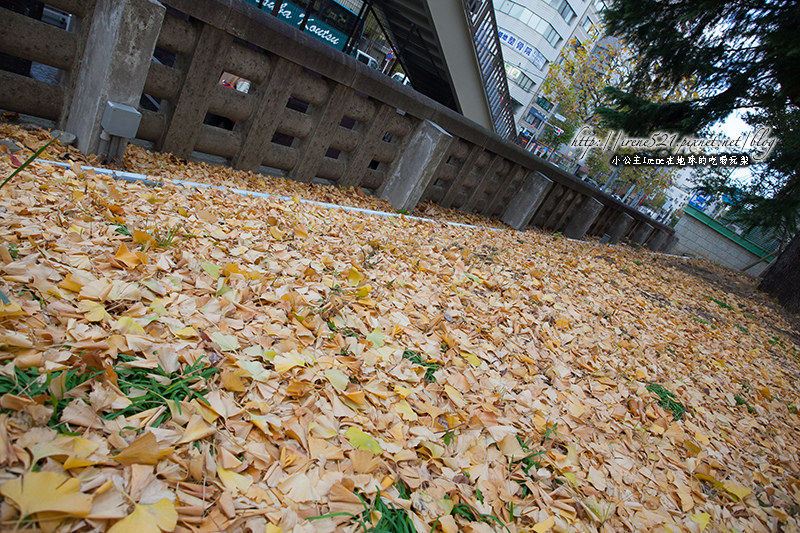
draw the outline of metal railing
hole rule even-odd
[[[496,133],[513,142],[517,141],[517,133],[511,103],[501,46],[498,34],[493,5],[491,0],[462,0],[473,40],[483,80]]]

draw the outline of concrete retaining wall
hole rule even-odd
[[[615,239],[629,239],[644,245],[648,241],[663,246],[675,232],[458,114],[240,0],[162,0],[167,9],[155,42],[119,48],[148,50],[148,44],[175,61],[160,62],[147,56],[146,80],[129,80],[131,87],[143,86],[143,93],[159,103],[158,112],[140,108],[143,117],[136,137],[153,143],[155,148],[186,158],[197,152],[223,157],[234,168],[257,171],[264,166],[280,170],[291,179],[361,187],[370,192],[398,191],[396,186],[387,187],[389,180],[406,179],[416,183],[402,188],[416,194],[402,197],[407,209],[408,199],[431,200],[444,206],[510,220],[526,220],[519,230],[530,224],[553,231],[569,231],[571,236],[614,234]],[[100,22],[93,18],[109,0],[57,0],[48,2],[75,15],[72,31],[61,30],[0,7],[0,37],[0,51],[58,67],[67,74],[59,86],[0,71],[0,107],[50,119],[63,129],[75,104],[74,80],[86,73],[76,71],[91,53],[90,28]],[[411,140],[420,138],[430,122],[444,132],[436,150],[420,150]],[[217,83],[223,71],[249,79],[252,85],[246,94]],[[527,200],[511,202],[526,191],[538,190],[535,212],[513,217],[509,210],[525,210]],[[236,121],[231,131],[203,123],[208,113]],[[538,172],[553,184],[545,188],[523,188],[523,183]],[[421,175],[394,175],[404,168],[426,168]],[[58,53],[39,50],[39,43],[59,43]],[[436,160],[414,165],[402,160],[436,156]],[[115,4],[141,2],[145,0],[112,0]],[[136,72],[135,64],[126,71]]]
[[[730,268],[740,270],[750,265],[760,258],[768,254],[767,250],[758,250],[760,255],[754,253],[704,222],[704,219],[699,219],[685,212],[674,228],[678,241],[673,248],[672,253],[689,255],[708,259]],[[768,266],[768,262],[764,261],[746,271],[749,274],[758,275]]]

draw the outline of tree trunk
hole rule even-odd
[[[795,313],[800,313],[800,231],[792,239],[784,251],[778,257],[760,282],[759,289],[777,298],[781,305],[789,311]]]

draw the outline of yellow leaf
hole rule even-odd
[[[132,334],[133,335],[146,335],[145,331],[132,317],[126,316],[122,316],[116,323],[113,328],[115,330],[124,335]]]
[[[402,397],[405,398],[407,397],[415,391],[400,385],[395,385],[394,387],[394,391]]]
[[[336,390],[341,393],[343,393],[349,383],[349,378],[341,370],[335,369],[329,369],[324,371],[325,376]]]
[[[347,429],[344,435],[354,448],[371,452],[379,456],[383,451],[380,445],[375,439],[358,428],[352,426]]]
[[[696,513],[688,516],[689,518],[695,522],[700,525],[701,529],[700,532],[704,531],[710,521],[710,515],[704,512],[702,513]]]
[[[365,337],[367,341],[371,342],[374,348],[378,349],[383,347],[385,343],[385,338],[382,332],[379,328],[375,328],[372,332],[366,335]]]
[[[746,496],[751,493],[751,489],[740,484],[735,482],[730,481],[726,481],[722,483],[723,488],[729,493],[734,496],[736,501],[738,501],[742,499]]]
[[[193,338],[198,336],[197,332],[194,328],[190,327],[187,327],[174,331],[174,334],[180,338],[185,339]]]
[[[205,262],[201,262],[200,265],[203,270],[210,276],[214,279],[218,279],[221,270],[220,266],[211,263]]]
[[[218,465],[216,470],[221,481],[227,490],[233,493],[239,492],[243,494],[249,489],[253,482],[249,477],[237,473],[226,469]]]
[[[279,230],[276,227],[272,226],[274,227],[270,227],[269,232],[272,237],[276,240],[282,240],[282,239],[285,234],[285,233]]]
[[[461,393],[450,385],[445,385],[444,391],[454,404],[459,408],[465,407],[466,403]]]
[[[365,285],[361,287],[360,287],[356,293],[356,298],[361,299],[366,298],[371,293],[372,289],[373,288],[369,285]]]
[[[174,447],[169,447],[159,448],[155,435],[149,431],[132,442],[129,446],[112,458],[122,464],[144,464],[155,465],[163,458],[169,455],[174,451]]]
[[[124,243],[121,243],[114,257],[118,261],[124,264],[127,268],[132,269],[141,263],[140,257],[136,254],[130,251]]]
[[[301,225],[296,225],[294,229],[295,236],[298,237],[306,238],[309,236],[305,227]]]
[[[205,422],[201,416],[197,414],[192,416],[187,424],[183,437],[175,444],[182,444],[195,441],[214,434],[216,430],[214,427]]]
[[[22,517],[41,512],[56,513],[71,516],[86,517],[92,509],[92,496],[80,492],[80,481],[76,478],[69,478],[59,473],[44,471],[27,473],[20,478],[14,478],[0,486],[0,493],[18,508]]]
[[[533,526],[533,530],[537,533],[542,533],[551,529],[555,525],[555,520],[554,516],[551,516],[546,519],[542,521],[537,523]]]
[[[87,300],[82,300],[79,305],[80,311],[85,313],[84,318],[90,322],[100,322],[106,320],[111,320],[111,316],[107,312],[105,308],[101,303]]]
[[[415,421],[418,419],[418,415],[414,412],[408,401],[402,400],[394,404],[393,408],[404,420],[409,421]]]
[[[285,373],[292,368],[305,366],[305,361],[295,352],[277,355],[273,358],[272,362],[276,371],[281,374]]]
[[[25,314],[19,304],[15,302],[11,302],[7,304],[0,302],[0,318],[4,318],[17,316],[21,316]]]
[[[74,292],[80,292],[83,286],[81,282],[73,277],[70,272],[65,278],[65,279],[58,283],[57,287]]]
[[[149,242],[156,242],[154,238],[150,234],[140,230],[132,230],[131,235],[135,243],[140,244],[146,244]]]
[[[554,324],[556,328],[561,329],[565,329],[569,327],[571,322],[567,319],[562,317],[562,318],[557,319]]]
[[[579,485],[577,478],[575,474],[571,472],[562,472],[562,474],[573,486],[577,488]]]
[[[347,280],[349,285],[354,286],[358,285],[358,283],[362,281],[363,277],[358,271],[355,267],[351,267],[351,268],[348,274]]]
[[[112,526],[107,533],[155,533],[173,531],[177,524],[178,514],[173,503],[168,499],[165,498],[153,504],[145,505],[135,504],[135,508],[132,513]]]
[[[471,364],[474,366],[479,367],[481,364],[481,360],[474,354],[467,352],[461,352],[461,356]]]
[[[238,339],[235,335],[227,335],[220,332],[214,332],[208,335],[214,343],[215,342],[219,347],[221,351],[234,351],[240,348],[240,345]]]

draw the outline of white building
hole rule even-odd
[[[693,195],[694,179],[695,169],[692,167],[683,167],[677,174],[670,187],[663,192],[667,198],[661,210],[666,214],[665,219],[669,219],[670,216],[688,204]]]
[[[535,96],[546,76],[551,64],[557,60],[564,46],[574,38],[583,43],[595,33],[600,22],[599,11],[605,8],[604,0],[495,0],[495,14],[508,78],[510,94],[514,108],[514,116],[518,131],[534,131],[540,127],[553,106],[546,99]]]

